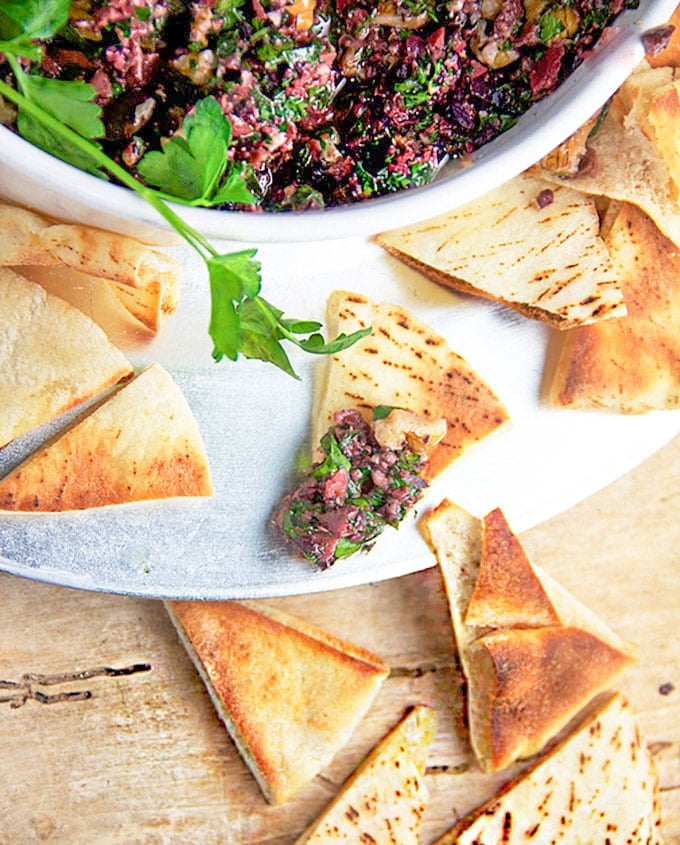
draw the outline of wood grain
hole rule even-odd
[[[422,841],[427,844],[462,814],[490,796],[507,775],[485,776],[475,770],[461,723],[460,675],[438,571],[433,569],[412,576],[323,595],[290,597],[269,602],[379,653],[393,669],[378,698],[351,741],[324,772],[283,807],[268,807],[235,750],[159,601],[79,592],[0,574],[0,681],[19,682],[26,673],[54,674],[146,663],[151,670],[117,677],[100,676],[48,685],[32,684],[32,693],[90,692],[92,697],[43,703],[31,696],[20,706],[0,702],[0,845],[122,843],[205,845],[286,845],[320,809],[362,757],[410,703],[431,703],[440,713],[438,734],[430,754],[427,782],[431,796]],[[585,502],[521,536],[530,556],[593,608],[623,636],[637,644],[639,661],[618,686],[633,704],[660,771],[665,841],[680,844],[680,646],[677,632],[680,603],[680,436],[634,471]],[[17,696],[7,683],[0,700]]]

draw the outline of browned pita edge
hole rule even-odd
[[[512,531],[500,508],[496,508],[482,519],[482,549],[479,573],[465,614],[465,624],[498,628],[523,626],[536,627],[559,624],[559,617],[540,580],[537,576],[519,540]]]
[[[0,318],[8,332],[0,328],[0,369],[4,369],[0,386],[0,448],[25,433],[90,400],[100,393],[132,376],[133,368],[121,351],[110,342],[100,327],[82,312],[11,269],[0,267],[0,298],[3,309]],[[40,336],[33,345],[30,340],[36,333]]]
[[[539,751],[578,713],[599,693],[607,689],[632,662],[632,658],[586,631],[568,625],[536,628],[514,628],[483,635],[471,647],[470,664],[475,675],[471,681],[476,687],[477,710],[488,715],[488,747],[478,744],[489,757],[484,760],[489,771],[503,770],[518,759],[526,759]]]
[[[520,566],[517,582],[512,575],[501,577],[494,574],[499,561],[483,562],[485,547],[483,523],[446,499],[422,518],[419,527],[437,557],[444,583],[461,664],[467,681],[467,707],[471,746],[483,771],[500,771],[516,760],[534,755],[598,694],[608,688],[634,660],[631,650],[602,621],[514,547],[512,555],[501,554],[500,559],[508,566]],[[502,624],[468,625],[466,615],[481,571],[486,572],[476,597],[473,618]],[[529,605],[523,619],[518,609],[523,589],[528,591]],[[510,582],[514,593],[509,599],[494,595],[493,588],[503,589]],[[531,605],[548,624],[530,625]],[[507,528],[500,522],[500,536],[507,538]]]
[[[275,805],[285,802],[323,769],[347,741],[371,705],[390,669],[375,655],[298,618],[254,602],[210,602],[168,601],[165,606],[228,732],[267,800]]]
[[[558,315],[535,306],[510,300],[502,297],[495,297],[483,290],[475,287],[467,282],[438,270],[415,258],[401,251],[396,246],[383,244],[378,236],[377,241],[386,251],[430,280],[454,290],[470,295],[493,301],[510,308],[528,318],[543,322],[555,328],[564,329],[571,325]]]
[[[312,440],[316,445],[332,422],[332,412],[349,408],[360,411],[368,423],[372,422],[373,408],[381,405],[402,407],[433,420],[446,419],[447,433],[428,453],[428,461],[422,476],[430,482],[443,473],[456,459],[510,421],[507,411],[492,389],[459,354],[452,350],[445,339],[408,310],[396,304],[373,302],[361,294],[337,290],[328,298],[327,319],[329,331],[338,330],[346,331],[373,326],[373,333],[343,352],[327,358],[324,365],[324,381],[316,396]],[[420,346],[408,364],[395,368],[378,354],[377,344],[386,344],[398,354],[411,336]],[[349,372],[349,385],[339,403],[328,410],[325,399],[336,375],[341,377]],[[392,377],[400,377],[400,392],[397,396],[389,385]],[[365,355],[361,367],[354,367],[358,355]]]
[[[598,234],[598,219],[593,199],[570,189],[567,184],[557,187],[537,174],[526,171],[478,200],[414,226],[406,226],[378,234],[374,239],[383,249],[437,283],[462,292],[502,304],[532,319],[539,320],[559,329],[618,317],[625,313],[625,306],[606,250]],[[476,244],[473,228],[480,217],[489,218],[494,240],[478,238]],[[560,249],[569,244],[569,259],[560,253],[560,263],[548,258],[550,242]],[[546,204],[537,203],[537,196],[552,190],[552,201]],[[542,234],[531,243],[530,232]],[[580,256],[572,245],[576,243],[582,248]]]
[[[635,716],[628,701],[619,693],[605,693],[597,697],[578,718],[525,769],[505,784],[492,798],[457,822],[452,828],[437,839],[432,845],[479,845],[483,842],[516,845],[561,841],[572,843],[629,842],[663,845],[658,777],[653,759],[641,736]]]
[[[433,707],[417,705],[408,709],[403,717],[373,749],[341,787],[340,791],[318,818],[303,832],[294,845],[323,845],[330,841],[342,841],[350,843],[379,843],[383,845],[417,845],[427,797],[424,779],[427,752],[436,734],[437,714]]]
[[[147,500],[213,495],[208,459],[196,421],[184,395],[168,373],[158,364],[152,364],[141,373],[101,399],[31,454],[0,481],[0,509],[9,511],[54,512],[86,509]]]
[[[0,203],[0,264],[6,266],[36,265],[41,266],[60,265],[104,280],[127,309],[151,331],[157,332],[162,314],[172,314],[177,308],[182,268],[177,260],[128,236],[77,224],[55,222],[44,216],[17,206]]]
[[[610,225],[606,241],[619,272],[629,314],[619,320],[570,330],[563,339],[550,385],[548,401],[555,406],[583,409],[604,409],[612,412],[632,414],[680,407],[680,249],[661,233],[649,217],[633,205],[623,203],[618,205],[616,217]]]

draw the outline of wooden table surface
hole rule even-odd
[[[465,737],[459,734],[460,679],[439,573],[435,567],[420,574],[328,594],[272,600],[274,604],[378,653],[393,670],[352,740],[327,769],[290,802],[280,808],[268,806],[228,738],[159,601],[73,591],[0,574],[0,682],[19,682],[26,673],[55,674],[146,664],[149,671],[117,676],[101,675],[58,684],[0,688],[0,845],[140,843],[279,845],[290,842],[327,801],[366,752],[411,703],[426,702],[438,708],[439,732],[431,749],[427,777],[430,801],[421,841],[428,843],[463,813],[488,797],[504,778],[476,772]],[[680,647],[677,636],[680,611],[680,436],[635,470],[573,509],[522,535],[528,554],[598,612],[617,632],[638,645],[640,660],[618,685],[634,706],[659,770],[666,842],[680,844]],[[58,699],[39,701],[41,691]]]

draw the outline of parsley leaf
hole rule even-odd
[[[319,478],[333,473],[342,468],[349,472],[352,467],[350,460],[344,454],[337,439],[333,433],[330,431],[325,433],[321,439],[321,446],[326,455],[324,461],[317,465],[311,473],[312,477]]]
[[[213,357],[217,362],[225,356],[236,361],[242,345],[241,319],[236,307],[246,297],[256,298],[261,286],[260,263],[253,260],[256,251],[252,249],[239,252],[213,256],[207,259],[206,263],[208,268],[211,293],[211,313],[209,327],[209,333],[213,341]]]
[[[393,410],[398,409],[398,406],[383,405],[379,405],[373,408],[373,419],[377,421],[387,418]]]
[[[280,342],[285,339],[307,352],[317,354],[334,354],[347,348],[371,332],[370,328],[360,330],[349,335],[342,333],[327,343],[317,331],[320,326],[317,322],[284,319],[281,311],[259,296],[253,299],[245,299],[239,307],[241,338],[241,351],[245,357],[271,361],[292,376],[297,377]],[[296,336],[300,334],[309,334],[306,338]]]
[[[56,80],[25,73],[14,59],[10,60],[18,85],[26,100],[40,111],[45,112],[83,137],[91,140],[94,148],[101,149],[94,139],[104,135],[104,126],[101,120],[101,108],[92,101],[96,93],[93,86],[85,82]],[[17,127],[21,135],[35,145],[79,168],[96,175],[104,175],[94,157],[67,140],[57,135],[38,118],[27,103],[19,103]]]
[[[549,12],[547,12],[540,16],[539,25],[539,37],[541,41],[546,44],[558,37],[565,29],[564,23],[557,17]]]
[[[230,202],[254,203],[254,198],[247,188],[239,170],[232,167],[228,169],[228,151],[231,140],[231,125],[214,97],[209,96],[197,102],[193,113],[186,117],[180,131],[162,142],[162,150],[148,152],[140,161],[137,169],[146,182],[174,199],[184,200],[193,205],[213,205]],[[226,172],[228,177],[223,181]]]
[[[40,47],[32,43],[34,39],[49,38],[67,23],[69,14],[70,0],[56,0],[46,3],[42,0],[4,0],[0,9],[0,51],[38,61],[42,54]]]

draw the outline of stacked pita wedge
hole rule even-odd
[[[644,62],[615,96],[605,117],[595,132],[588,138],[589,164],[567,179],[547,166],[539,165],[532,169],[535,174],[555,184],[596,196],[630,203],[644,210],[671,241],[680,247],[680,157],[678,153],[680,102],[680,70],[661,67],[651,69]]]
[[[316,445],[334,421],[335,412],[346,409],[355,409],[361,412],[367,422],[371,422],[373,409],[381,405],[402,408],[433,421],[443,419],[447,422],[447,433],[429,453],[425,476],[429,481],[437,476],[464,452],[508,421],[507,412],[492,390],[462,357],[453,351],[442,337],[401,306],[384,303],[376,304],[360,294],[336,290],[329,298],[327,306],[328,331],[334,334],[349,333],[371,326],[373,330],[369,336],[341,353],[329,357],[325,362],[324,380],[314,414],[312,441]]]
[[[165,605],[186,649],[204,681],[219,714],[268,801],[274,804],[282,804],[325,767],[345,744],[369,708],[389,670],[376,656],[297,618],[263,606],[245,602],[198,602],[176,601]]]
[[[58,511],[75,510],[156,498],[162,499],[180,496],[206,496],[212,493],[208,462],[195,419],[183,394],[167,372],[155,363],[100,403],[82,418],[30,456],[0,481],[0,509],[19,511]]]
[[[177,308],[181,267],[176,260],[129,237],[86,226],[54,222],[36,213],[14,206],[0,204],[0,264],[4,266],[60,266],[105,280],[127,309],[152,331],[157,331],[162,314],[172,312]]]
[[[605,694],[571,732],[492,799],[456,824],[453,829],[438,839],[434,845],[519,845],[523,843],[636,843],[648,845],[662,845],[657,775],[652,758],[642,740],[632,709],[620,694]]]
[[[424,536],[435,552],[443,576],[459,655],[467,683],[467,705],[471,745],[483,770],[499,771],[517,760],[537,753],[598,694],[607,689],[634,660],[630,650],[602,621],[530,561],[499,510],[493,511],[480,521],[446,499],[421,521]]]
[[[344,784],[339,793],[318,819],[296,841],[295,845],[321,845],[330,842],[363,843],[379,843],[383,845],[418,845],[419,831],[425,809],[426,793],[423,781],[427,751],[434,738],[436,727],[436,712],[431,708],[419,705],[410,710],[383,740],[379,742]]]
[[[637,207],[624,203],[619,208],[606,236],[606,243],[617,267],[629,313],[621,319],[569,330],[564,336],[550,390],[551,404],[570,408],[605,409],[620,413],[642,413],[655,409],[672,409],[680,407],[680,249],[661,233],[651,219]]]
[[[102,330],[80,311],[57,297],[46,293],[43,288],[8,269],[0,268],[0,418],[0,447],[30,430],[87,400],[132,374],[132,367],[120,351],[110,343]]]
[[[597,210],[592,199],[564,185],[552,185],[539,177],[522,174],[482,197],[444,214],[416,225],[399,228],[379,235],[376,241],[392,254],[437,282],[459,290],[501,302],[527,316],[544,321],[559,328],[585,324],[625,314],[625,306],[612,263],[600,237]]]

